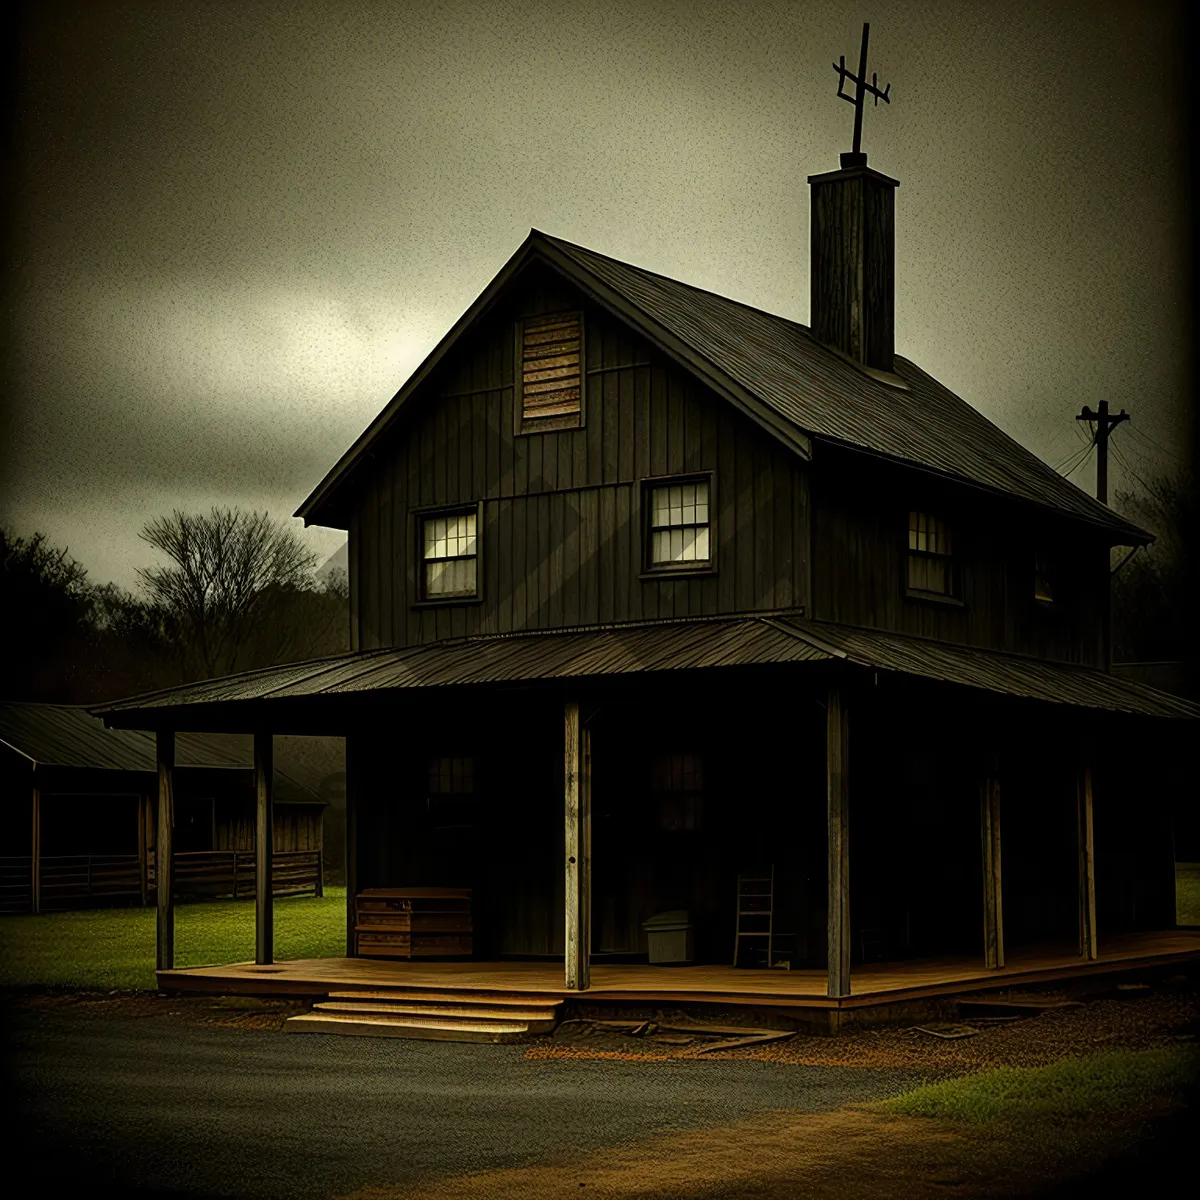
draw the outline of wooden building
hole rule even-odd
[[[110,730],[80,706],[0,701],[0,830],[0,912],[21,912],[110,904],[144,904],[154,895],[157,781],[154,738],[134,730]],[[180,737],[174,839],[177,898],[254,895],[254,805],[250,739],[244,735],[190,734]],[[274,848],[277,854],[275,894],[321,893],[324,856],[324,813],[328,805],[326,782],[341,770],[340,746],[335,739],[283,739],[275,777]]]
[[[348,896],[369,888],[471,888],[476,960],[559,960],[564,993],[586,990],[592,965],[647,962],[646,920],[662,911],[685,910],[698,965],[733,962],[739,875],[773,878],[771,950],[738,961],[821,971],[830,1004],[849,1000],[852,964],[958,957],[997,973],[1011,954],[1048,946],[1087,965],[1109,938],[1173,929],[1172,797],[1155,788],[1147,756],[1200,715],[1190,702],[1114,676],[1109,667],[1109,553],[1150,536],[1070,483],[892,347],[895,182],[852,155],[841,169],[813,177],[811,328],[535,231],[298,510],[307,523],[348,530],[353,652],[345,656],[165,691],[95,709],[109,725],[157,731],[161,802],[170,803],[173,732],[189,728],[256,733],[261,822],[269,820],[272,734],[318,732],[347,736]],[[259,964],[271,962],[270,896],[260,896]],[[170,912],[161,911],[160,967],[171,967]]]

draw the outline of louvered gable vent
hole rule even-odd
[[[581,411],[581,313],[571,312],[525,319],[522,325],[521,384],[523,421],[537,421],[546,418],[572,419],[577,421]]]

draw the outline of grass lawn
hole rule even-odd
[[[1065,1120],[1137,1111],[1181,1093],[1196,1076],[1197,1063],[1194,1048],[1110,1051],[1032,1068],[1003,1068],[923,1086],[884,1103],[884,1109],[903,1115],[973,1123],[998,1122],[1028,1126],[1051,1126]]]
[[[1178,862],[1176,866],[1176,917],[1178,924],[1200,926],[1200,863],[1186,863]]]
[[[7,916],[0,918],[0,987],[44,986],[89,989],[155,989],[155,909],[129,908]],[[175,961],[179,967],[246,961],[254,958],[254,903],[230,900],[176,906]],[[345,954],[345,888],[326,888],[324,898],[290,897],[275,900],[275,956],[280,960]]]

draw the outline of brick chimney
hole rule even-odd
[[[894,217],[896,180],[866,166],[866,153],[842,153],[842,169],[808,177],[811,193],[810,325],[816,338],[865,367],[892,373],[894,350]]]

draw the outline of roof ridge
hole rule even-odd
[[[753,313],[779,321],[802,331],[812,339],[811,327],[782,315],[735,298],[650,269],[617,257],[600,252],[583,245],[537,229],[531,229],[534,233],[559,246],[580,250],[588,254],[615,264],[719,300],[723,302],[736,305]],[[814,344],[821,345],[813,338]]]

